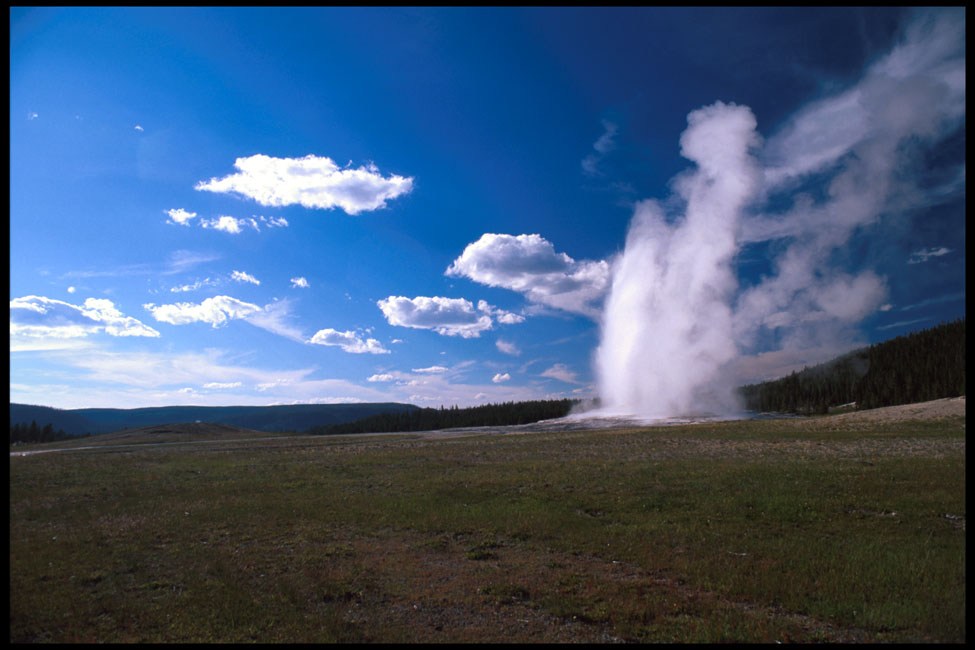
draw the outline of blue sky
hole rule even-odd
[[[434,9],[12,8],[10,81],[11,401],[67,408],[398,401],[430,406],[598,395],[594,356],[603,339],[604,310],[633,216],[652,198],[676,227],[683,221],[681,186],[699,164],[681,154],[690,113],[713,105],[747,107],[755,122],[748,152],[760,176],[734,220],[733,286],[722,289],[736,343],[726,370],[742,383],[783,374],[854,348],[965,315],[964,9],[608,9],[440,8]],[[675,313],[683,307],[669,302],[652,308]]]

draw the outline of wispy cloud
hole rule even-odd
[[[285,218],[281,217],[272,217],[258,216],[257,218],[266,225],[271,228],[280,227],[286,227],[290,224]]]
[[[314,368],[271,370],[235,365],[229,360],[234,357],[229,352],[217,349],[209,349],[200,353],[141,352],[137,351],[117,352],[104,349],[65,353],[60,357],[66,367],[73,367],[87,371],[86,379],[92,383],[105,383],[130,388],[153,388],[193,386],[203,386],[207,384],[241,384],[245,386],[254,386],[258,384],[285,383],[297,384],[305,380],[313,372]]]
[[[519,356],[521,353],[520,349],[513,343],[498,339],[496,342],[496,347],[502,352],[509,355],[515,356]]]
[[[290,301],[284,300],[269,303],[263,307],[224,295],[220,295],[208,298],[199,303],[183,302],[160,305],[148,302],[142,306],[151,313],[156,320],[174,325],[183,325],[200,322],[209,324],[214,328],[222,327],[232,320],[243,320],[249,324],[297,342],[304,342],[304,334],[289,322],[290,312]]]
[[[293,382],[289,379],[279,379],[272,381],[268,382],[258,383],[255,387],[257,391],[264,392],[273,389],[279,388],[285,386],[287,386]]]
[[[46,351],[45,355],[59,364],[59,383],[50,381],[29,385],[11,386],[11,400],[23,403],[54,403],[63,408],[78,408],[95,406],[129,408],[134,404],[145,406],[168,406],[190,398],[203,400],[208,405],[254,405],[407,401],[404,394],[376,384],[361,385],[342,379],[315,377],[316,367],[291,368],[253,367],[238,363],[239,355],[229,350],[211,349],[198,353],[174,353],[162,350],[146,351],[130,350],[120,352],[90,344],[85,347]],[[179,391],[197,387],[192,393]],[[453,396],[445,394],[445,403]]]
[[[296,342],[305,342],[305,336],[302,331],[290,322],[292,303],[291,299],[282,299],[266,304],[261,311],[248,314],[245,318],[247,323]]]
[[[577,374],[569,369],[566,364],[557,363],[552,366],[540,374],[540,376],[552,378],[568,383],[580,383],[577,379]]]
[[[594,153],[588,155],[582,160],[581,165],[584,172],[589,175],[596,175],[600,173],[598,166],[604,156],[615,148],[614,138],[618,130],[618,125],[603,119],[603,125],[604,131],[593,145]]]
[[[340,169],[330,158],[311,155],[300,158],[276,158],[261,154],[239,159],[233,164],[239,171],[234,174],[198,183],[195,189],[221,193],[233,193],[247,197],[267,206],[284,206],[297,204],[314,209],[332,209],[337,207],[352,215],[385,207],[386,201],[412,191],[413,179],[393,174],[384,178],[375,165]]]
[[[256,285],[260,285],[260,281],[253,276],[247,273],[242,271],[234,270],[232,272],[231,279],[238,282],[244,282]]]
[[[222,285],[229,281],[240,283],[248,283],[260,286],[261,282],[256,277],[244,271],[234,270],[228,275],[224,275],[213,278],[209,277],[189,283],[173,286],[168,290],[173,293],[179,293],[193,291],[207,287],[217,287]],[[292,281],[294,287],[294,279]]]
[[[744,355],[734,360],[734,375],[741,384],[756,383],[785,376],[795,371],[833,359],[852,350],[862,346],[863,342],[847,342],[843,344],[834,343],[808,348],[795,348],[772,350],[751,355]]]
[[[933,257],[940,257],[953,251],[945,247],[940,247],[938,248],[934,248],[920,249],[911,253],[907,261],[908,264],[916,264],[926,262]]]
[[[190,251],[188,250],[177,250],[171,254],[165,267],[161,272],[164,274],[174,274],[184,272],[198,265],[213,261],[220,259],[220,255],[215,253]]]
[[[492,402],[519,401],[529,399],[545,399],[557,397],[550,393],[537,392],[532,386],[510,386],[510,374],[499,372],[488,382],[482,384],[465,382],[462,378],[464,371],[477,363],[473,361],[465,361],[448,368],[444,366],[433,366],[434,372],[422,372],[429,369],[414,369],[410,372],[391,370],[385,370],[369,377],[367,381],[379,384],[388,384],[390,393],[387,399],[407,401],[418,404],[453,404],[468,405]]]
[[[280,228],[289,226],[288,221],[282,217],[268,217],[260,215],[244,218],[239,218],[227,215],[223,215],[212,219],[201,218],[197,223],[204,229],[212,229],[233,234],[239,234],[247,227],[257,232],[261,232],[261,223],[269,228]],[[190,226],[191,220],[197,217],[197,213],[188,211],[182,208],[177,208],[163,211],[171,217],[165,222],[176,225]]]
[[[49,341],[41,347],[60,347],[51,345],[50,341],[85,337],[101,333],[116,337],[160,337],[159,332],[134,318],[126,316],[108,299],[87,298],[81,306],[40,296],[31,295],[10,300],[10,320],[11,350],[26,349],[37,349],[44,339]]]
[[[900,308],[900,311],[907,311],[925,307],[935,304],[946,302],[950,302],[958,300],[964,300],[966,296],[964,292],[957,292],[923,300],[917,303],[905,306]]]
[[[209,382],[203,385],[203,388],[208,389],[215,390],[219,390],[242,387],[242,382],[237,381],[235,382]]]
[[[326,328],[317,331],[307,343],[328,346],[337,346],[346,352],[356,354],[368,353],[373,354],[390,354],[389,350],[385,349],[376,338],[364,338],[360,335],[352,331],[338,331],[332,328]]]
[[[927,192],[915,170],[925,165],[930,149],[962,128],[965,114],[965,25],[956,8],[917,11],[898,44],[886,55],[872,63],[854,85],[803,107],[768,138],[759,158],[764,168],[763,197],[791,206],[783,212],[747,215],[742,225],[742,242],[779,240],[772,273],[740,296],[734,310],[737,339],[747,350],[755,344],[763,327],[773,331],[782,344],[800,348],[853,336],[851,328],[884,305],[888,294],[887,280],[868,268],[852,275],[833,264],[836,255],[856,234],[889,218],[925,204]],[[815,197],[806,189],[811,182],[821,183],[825,191]],[[931,258],[929,249],[912,258],[918,262]]]
[[[304,277],[295,277],[290,280],[291,284],[293,288],[309,288],[310,286],[306,278]]]
[[[178,285],[170,288],[170,292],[176,293],[193,291],[205,287],[218,285],[219,281],[211,279],[208,277],[202,280],[199,280],[191,284]]]
[[[849,89],[814,102],[797,113],[766,146],[768,168],[765,175],[772,186],[832,167],[847,154],[854,151],[874,157],[886,156],[892,162],[898,158],[889,150],[893,143],[910,134],[923,138],[931,138],[952,128],[965,115],[965,23],[954,9],[919,12],[904,34],[903,39],[892,51],[869,67],[861,80]]]
[[[418,373],[429,374],[441,374],[447,372],[448,368],[444,366],[435,365],[430,367],[424,368],[420,368],[412,369],[412,372]]]
[[[929,321],[931,317],[927,317],[923,318],[906,321],[901,321],[877,327],[878,330],[885,330],[893,328],[902,327],[922,322]]]

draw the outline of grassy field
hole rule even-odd
[[[659,428],[424,439],[410,436],[256,439],[192,445],[142,446],[48,453],[10,458],[10,639],[14,642],[311,642],[916,641],[965,641],[965,420],[957,419],[831,429],[812,420],[750,421]]]

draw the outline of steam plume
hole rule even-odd
[[[596,371],[605,412],[660,417],[686,413],[703,398],[702,391],[711,392],[724,364],[736,357],[730,303],[737,285],[732,267],[739,216],[746,202],[757,188],[758,176],[751,149],[757,145],[756,120],[749,108],[718,102],[688,115],[688,127],[681,137],[681,154],[698,164],[696,171],[677,180],[676,189],[687,205],[683,217],[669,224],[661,206],[651,199],[640,203],[633,216],[622,255],[614,262],[613,279],[602,322],[603,336],[596,354]],[[719,402],[729,402],[728,396],[715,395]]]
[[[611,287],[602,317],[602,339],[595,356],[595,371],[605,413],[657,417],[736,411],[733,389],[746,365],[754,372],[765,361],[777,358],[816,364],[853,347],[859,322],[884,306],[888,291],[887,280],[844,251],[859,236],[882,244],[886,226],[939,203],[964,197],[964,161],[950,161],[932,169],[930,151],[951,137],[964,137],[965,77],[964,9],[918,10],[896,47],[865,70],[862,80],[850,88],[806,106],[787,121],[762,149],[751,109],[721,102],[691,112],[680,142],[682,155],[697,165],[673,181],[681,214],[667,214],[663,204],[650,200],[637,204],[622,253],[613,262]],[[739,289],[736,259],[747,246],[774,242],[771,271],[753,285]],[[757,209],[772,204],[787,207],[773,214]]]

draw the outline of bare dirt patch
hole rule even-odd
[[[966,396],[953,397],[925,402],[885,407],[816,418],[814,420],[828,426],[833,425],[841,426],[853,424],[881,424],[917,420],[937,420],[966,415]]]

